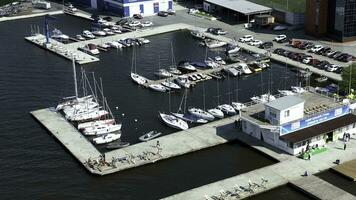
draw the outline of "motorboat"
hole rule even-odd
[[[242,110],[242,109],[246,108],[246,105],[242,103],[238,102],[232,102],[231,104],[234,109],[238,111]]]
[[[111,41],[107,43],[110,47],[117,49],[121,48],[124,46],[120,43],[115,41]]]
[[[183,120],[176,117],[172,115],[161,113],[159,113],[160,118],[161,118],[166,125],[172,128],[178,129],[181,130],[185,130],[189,128],[188,124]]]
[[[76,35],[75,38],[80,41],[85,41],[85,38],[81,35]]]
[[[220,66],[218,63],[212,60],[206,60],[204,61],[206,65],[210,68],[216,68]]]
[[[119,142],[114,142],[107,145],[106,144],[106,149],[118,149],[126,147],[130,145],[130,144],[129,142],[125,142],[117,141]]]
[[[240,47],[236,44],[229,43],[227,47],[226,48],[226,53],[229,54],[233,54],[237,53],[240,49]]]
[[[327,81],[329,79],[325,76],[321,76],[321,77],[315,79],[318,83],[322,83]]]
[[[304,88],[296,86],[291,86],[292,91],[295,93],[300,94],[306,92],[306,90]]]
[[[205,43],[208,48],[217,48],[225,46],[227,43],[222,41],[214,40],[206,40]]]
[[[214,59],[215,62],[221,65],[225,65],[227,63],[220,57],[222,56],[215,56]]]
[[[138,38],[136,39],[142,43],[142,44],[146,44],[150,43],[150,40],[145,38]]]
[[[70,4],[65,8],[64,12],[70,13],[74,13],[78,11],[77,8],[76,8],[71,4]]]
[[[64,34],[58,29],[55,29],[52,31],[51,38],[59,41],[67,41],[69,40],[69,36],[68,36]]]
[[[115,120],[113,119],[104,119],[106,120],[101,120],[93,121],[89,122],[79,123],[77,127],[78,129],[79,130],[91,127],[94,127],[99,126],[105,124],[114,124],[115,122]]]
[[[178,118],[190,123],[193,123],[204,124],[208,122],[208,120],[200,118],[198,118],[198,117],[191,114],[185,113],[186,114],[180,113],[170,113],[173,115]]]
[[[104,31],[106,35],[115,35],[115,34],[112,30],[108,28],[104,28],[103,31]]]
[[[153,90],[156,91],[161,92],[165,92],[169,90],[169,89],[160,84],[150,84],[148,87]]]
[[[191,65],[195,67],[204,69],[211,68],[206,62],[202,61],[193,61],[195,62],[190,62],[190,66]]]
[[[211,108],[213,109],[208,109],[207,112],[208,112],[216,118],[219,118],[220,119],[224,117],[224,113],[219,109],[215,108]]]
[[[180,75],[183,73],[181,71],[174,67],[171,67],[171,69],[170,67],[168,71],[172,74],[176,75]]]
[[[95,144],[104,144],[112,142],[119,139],[121,137],[121,133],[108,133],[110,134],[105,134],[101,136],[94,138],[93,141]]]
[[[251,63],[250,65],[249,63],[249,67],[252,72],[258,72],[262,71],[262,68],[258,65],[255,63]]]
[[[154,73],[157,77],[164,78],[172,77],[172,74],[168,71],[165,69],[159,69],[158,71]]]
[[[284,96],[294,95],[296,94],[292,91],[288,90],[278,90],[279,93]]]
[[[236,76],[235,77],[239,75],[241,75],[241,71],[237,70],[235,67],[231,66],[232,67],[224,67],[223,70],[228,74],[232,76]]]
[[[96,38],[94,34],[93,36],[93,33],[87,30],[84,30],[82,33],[83,37],[90,39],[92,39]]]
[[[204,32],[199,31],[195,30],[194,30],[190,32],[193,37],[196,38],[201,39],[205,39],[205,35]]]
[[[107,35],[104,31],[100,30],[96,30],[92,32],[95,36],[106,36]]]
[[[238,66],[238,70],[239,68],[242,72],[243,73],[247,75],[250,74],[252,74],[252,71],[251,71],[246,63],[239,63]]]
[[[171,81],[167,80],[161,83],[161,84],[166,87],[171,89],[178,90],[182,88],[177,84]]]
[[[189,75],[188,78],[190,81],[196,81],[197,80],[196,75],[195,77],[192,73],[192,75]]]
[[[93,96],[92,95],[88,95],[88,96],[81,97],[77,97],[75,96],[63,98],[63,102],[59,103],[56,108],[57,111],[64,109],[65,107],[75,105],[79,103],[85,103],[89,101],[91,101],[93,100]]]
[[[227,104],[221,104],[223,105],[219,105],[218,108],[224,113],[228,115],[236,115],[236,111],[231,105]]]
[[[138,21],[133,21],[128,24],[130,27],[136,27],[141,25],[142,24]]]
[[[211,114],[210,113],[198,108],[190,108],[189,107],[188,112],[191,114],[199,118],[200,118],[210,121],[214,120],[215,117]]]
[[[72,121],[79,122],[89,121],[94,120],[100,119],[105,116],[109,114],[109,112],[105,110],[95,110],[93,111],[81,114],[76,114],[72,116],[71,115],[68,119]]]
[[[146,21],[140,24],[142,25],[140,26],[147,27],[153,26],[153,22],[151,21]]]
[[[139,74],[133,73],[131,71],[131,79],[136,83],[140,85],[142,85],[146,83],[147,83],[147,79],[142,76],[138,75]]]
[[[140,137],[139,138],[140,141],[145,142],[153,139],[161,135],[163,133],[154,130],[152,131],[151,131],[145,134]]]
[[[90,43],[85,46],[79,49],[86,53],[93,54],[91,55],[96,55],[100,53],[95,44]]]
[[[273,95],[269,94],[264,94],[260,96],[255,96],[251,98],[252,101],[256,103],[266,103],[272,101],[276,99]]]
[[[112,27],[111,28],[112,32],[116,33],[117,34],[121,34],[122,33],[121,29],[115,26],[114,26]]]
[[[110,48],[110,45],[103,43],[104,44],[99,44],[97,45],[99,48],[106,49]]]
[[[184,61],[182,61],[178,63],[178,69],[180,69],[182,71],[188,72],[192,72],[196,71],[196,68],[189,63],[190,62]]]
[[[83,129],[83,131],[82,131],[84,135],[89,135],[87,136],[94,135],[100,135],[115,132],[121,130],[121,124],[101,124],[101,125],[90,127],[86,127],[88,128]]]
[[[177,84],[185,88],[189,88],[191,87],[191,83],[188,79],[188,76],[184,75],[180,75],[182,76],[178,76],[175,80]]]

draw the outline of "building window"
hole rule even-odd
[[[289,117],[290,115],[290,110],[286,110],[284,113],[284,117]]]

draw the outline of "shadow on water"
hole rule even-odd
[[[329,169],[318,174],[316,175],[320,178],[334,185],[339,188],[348,192],[356,196],[356,182],[352,181],[353,180],[348,179],[342,175],[339,174],[331,169]]]
[[[249,198],[247,199],[258,200],[272,199],[291,200],[311,200],[315,199],[311,197],[306,194],[299,191],[291,186],[287,185],[281,186],[276,188]]]

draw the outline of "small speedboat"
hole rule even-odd
[[[215,108],[211,109],[208,109],[207,112],[208,112],[216,118],[219,118],[220,119],[224,117],[224,113],[219,109]]]
[[[150,40],[145,38],[137,38],[138,41],[143,44],[147,44],[150,43]]]
[[[198,30],[194,30],[190,32],[193,37],[196,38],[201,39],[205,39],[205,35],[204,32],[196,31]]]
[[[225,65],[226,63],[220,56],[216,56],[215,58],[214,56],[214,61],[219,64],[221,65]]]
[[[249,75],[247,74],[252,74],[252,72],[246,63],[239,63],[238,65],[238,69],[240,69],[244,74]]]
[[[108,28],[104,28],[103,30],[106,34],[107,35],[115,35],[115,34],[112,30]]]
[[[64,34],[58,29],[54,29],[52,32],[51,38],[52,38],[59,41],[67,41],[69,40],[69,36],[68,36]]]
[[[107,35],[104,31],[98,30],[94,31],[92,33],[97,36],[106,36]]]
[[[178,63],[178,69],[180,69],[182,71],[188,72],[192,72],[196,71],[196,68],[189,63],[190,62],[184,61],[182,61]]]
[[[142,76],[139,75],[134,73],[131,73],[131,79],[136,83],[140,85],[142,85],[146,83],[147,83],[147,79]]]
[[[208,122],[208,120],[196,117],[196,116],[186,113],[185,114],[179,113],[170,113],[176,117],[181,119],[187,122],[192,123],[204,124]]]
[[[228,115],[236,115],[236,111],[231,105],[225,104],[221,104],[223,105],[219,105],[218,108],[223,112]]]
[[[167,80],[161,83],[161,84],[166,87],[172,89],[178,90],[182,88],[177,84],[174,83],[174,82]]]
[[[75,38],[80,41],[84,41],[86,39],[81,35],[76,35]]]
[[[104,44],[99,44],[97,45],[99,48],[106,49],[110,48],[110,45],[103,43]]]
[[[96,144],[104,144],[112,142],[119,139],[121,137],[121,133],[111,133],[107,134],[94,138],[93,141]]]
[[[160,84],[150,84],[148,87],[153,90],[156,91],[160,92],[164,92],[169,91],[169,89]]]
[[[179,85],[185,88],[190,88],[191,86],[191,82],[189,81],[188,76],[184,75],[180,75],[182,76],[178,76],[175,80],[177,83]]]
[[[117,49],[122,48],[123,45],[118,42],[114,41],[111,41],[106,44],[113,48]]]
[[[153,25],[153,22],[149,21],[144,21],[146,22],[141,23],[141,26],[145,27],[149,27]]]
[[[306,92],[306,90],[304,88],[296,86],[291,86],[292,91],[295,93],[301,94],[302,93]]]
[[[101,125],[89,127],[83,129],[83,134],[86,135],[100,135],[115,132],[121,130],[122,125],[120,124],[101,124]]]
[[[245,104],[238,102],[233,102],[231,103],[233,108],[238,111],[243,110],[241,109],[246,108]]]
[[[180,75],[183,73],[181,71],[174,67],[171,68],[170,67],[168,71],[172,74],[176,75]]]
[[[236,68],[232,66],[233,67],[224,67],[223,70],[228,74],[232,76],[236,76],[235,77],[241,74],[241,71],[237,70]]]
[[[145,134],[140,137],[139,136],[139,140],[143,142],[154,139],[155,138],[161,135],[163,133],[154,130],[152,131],[151,131]]]
[[[183,120],[176,117],[172,115],[161,113],[159,113],[160,118],[161,118],[166,125],[172,128],[178,129],[181,130],[185,130],[189,128],[188,124]]]
[[[238,45],[234,44],[228,44],[227,48],[226,49],[226,53],[229,54],[233,54],[237,53],[240,49],[240,47]]]
[[[200,118],[210,121],[214,120],[215,117],[211,114],[210,113],[198,108],[190,108],[189,107],[188,112],[191,114],[199,118]]]
[[[84,30],[82,34],[83,36],[84,37],[89,39],[93,39],[96,37],[92,34],[93,33],[87,30]]]
[[[125,142],[117,141],[119,142],[114,142],[107,145],[106,144],[106,149],[118,149],[126,147],[130,145],[130,144],[129,142]]]

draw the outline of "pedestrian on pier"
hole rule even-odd
[[[344,142],[344,150],[346,150],[346,142]]]
[[[309,153],[308,156],[308,160],[311,160],[311,153]]]
[[[156,147],[160,147],[160,144],[158,140],[157,139]]]

